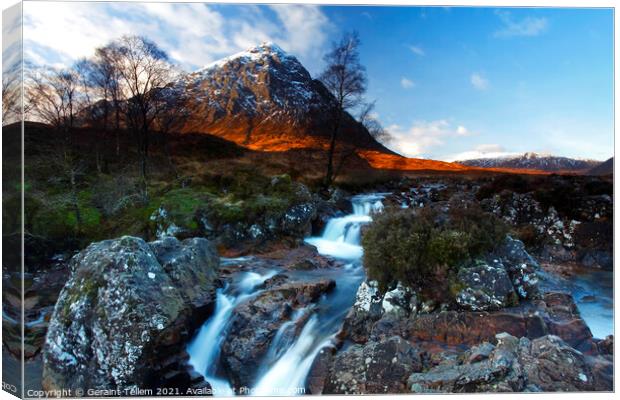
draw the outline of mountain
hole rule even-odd
[[[589,170],[584,174],[591,175],[608,175],[613,174],[614,170],[614,159],[612,156],[611,158]]]
[[[535,170],[549,172],[585,172],[601,164],[601,161],[589,160],[575,159],[531,152],[527,152],[521,155],[492,158],[484,158],[456,161],[456,162],[465,166],[487,168],[503,168],[529,170]]]
[[[316,148],[325,146],[331,131],[329,111],[336,100],[320,81],[312,78],[310,74],[295,57],[286,53],[274,43],[264,43],[257,46],[215,62],[195,72],[185,75],[175,82],[174,87],[185,91],[190,99],[189,105],[190,117],[183,128],[185,132],[207,133],[219,136],[251,149],[274,151],[311,147]],[[340,138],[360,149],[372,150],[390,154],[394,154],[375,140],[364,127],[347,113],[343,122]]]

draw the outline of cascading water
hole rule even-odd
[[[356,273],[352,273],[339,277],[335,295],[324,301],[332,307],[331,312],[315,313],[306,323],[297,339],[258,381],[254,389],[254,394],[263,396],[276,395],[288,396],[303,393],[306,378],[316,356],[322,348],[330,344],[340,328],[342,321],[354,298],[355,292],[363,276],[361,261],[363,251],[360,241],[361,225],[371,222],[371,212],[380,212],[383,208],[381,194],[355,196],[352,200],[353,214],[329,220],[321,237],[306,238],[305,242],[316,247],[319,253],[348,261],[350,266],[356,269]]]
[[[255,272],[245,272],[236,286],[230,285],[216,291],[216,307],[213,315],[201,328],[198,333],[188,346],[187,351],[190,356],[190,363],[196,371],[200,372],[211,385],[213,393],[219,395],[235,395],[227,380],[219,375],[217,369],[221,345],[225,337],[227,325],[233,310],[236,305],[258,293],[256,288],[278,272],[269,271],[262,275]]]
[[[362,247],[360,243],[360,236],[361,226],[371,222],[371,212],[379,212],[383,210],[383,205],[381,201],[383,194],[374,194],[370,195],[363,195],[357,196],[352,199],[353,214],[335,218],[329,220],[321,237],[315,237],[307,238],[305,242],[316,247],[319,253],[341,259],[353,261],[359,261],[363,255]]]
[[[354,302],[356,290],[364,278],[361,262],[363,251],[361,244],[361,227],[371,221],[371,213],[382,211],[384,194],[369,194],[352,197],[353,214],[330,219],[320,237],[308,237],[305,242],[316,247],[320,254],[330,256],[346,262],[345,268],[332,270],[298,271],[286,271],[291,279],[310,279],[331,278],[337,281],[336,288],[313,307],[297,310],[289,321],[284,323],[276,333],[265,358],[259,377],[251,389],[251,394],[264,396],[275,395],[291,396],[304,393],[305,381],[315,358],[323,348],[331,343],[340,329],[345,316]],[[255,289],[276,272],[272,271],[263,275],[248,271],[236,284],[218,291],[215,313],[203,326],[188,347],[190,362],[212,386],[214,395],[233,395],[234,391],[218,371],[219,348],[227,333],[227,324],[236,305],[260,292]],[[299,330],[298,337],[293,336]]]

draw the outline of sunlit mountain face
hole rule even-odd
[[[185,91],[190,99],[189,108],[191,116],[182,130],[214,134],[254,150],[280,151],[298,148],[321,148],[329,137],[332,117],[327,111],[335,100],[323,85],[311,75],[295,57],[286,53],[274,43],[264,43],[258,46],[215,62],[197,71],[184,76],[175,83],[175,88]],[[373,139],[366,129],[347,114],[340,135],[342,140],[359,148],[391,153],[388,149]]]

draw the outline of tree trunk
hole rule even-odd
[[[328,160],[325,178],[324,179],[324,189],[327,190],[332,183],[334,170],[333,165],[333,161],[336,144],[337,138],[339,132],[341,121],[342,115],[342,111],[338,111],[336,119],[335,118],[334,128],[331,135],[330,141],[330,145],[328,151]]]
[[[117,102],[115,102],[115,116],[116,120],[115,122],[116,142],[116,154],[117,158],[120,157],[120,115],[119,106]]]
[[[142,128],[141,164],[141,173],[143,194],[145,201],[148,199],[148,168],[147,164],[148,160],[149,140],[148,128],[146,124],[146,117],[145,117]]]
[[[174,175],[175,179],[175,180],[179,178],[177,169],[173,159],[169,144],[168,137],[167,138],[168,133],[167,132],[163,132],[162,134],[164,151],[170,167]]]
[[[71,170],[70,174],[71,192],[71,200],[75,215],[76,215],[76,237],[81,233],[82,225],[82,219],[77,194],[76,182],[75,171]],[[70,167],[73,168],[73,166]]]

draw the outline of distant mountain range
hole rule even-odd
[[[527,170],[535,170],[549,172],[569,172],[584,173],[602,164],[601,161],[570,158],[529,152],[520,155],[491,158],[484,158],[456,161],[456,162],[465,166],[487,168],[505,168]]]

